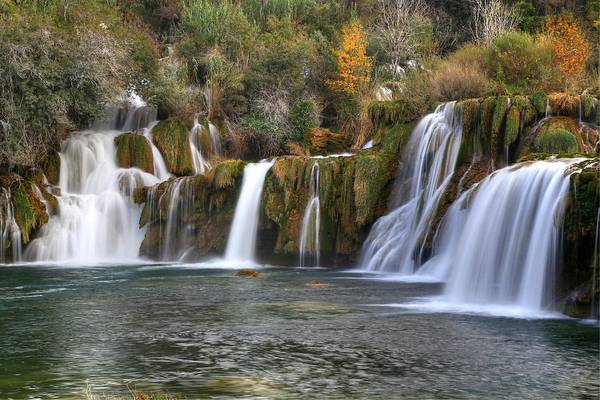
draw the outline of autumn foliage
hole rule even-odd
[[[355,20],[345,25],[342,29],[342,47],[334,52],[338,60],[338,78],[327,81],[327,85],[333,90],[342,92],[351,95],[355,95],[367,86],[369,81],[373,62],[371,57],[367,56],[367,52],[368,42],[366,38],[367,34],[360,23]]]
[[[554,49],[554,61],[562,71],[566,77],[575,77],[581,74],[585,68],[586,62],[590,56],[592,50],[592,46],[585,38],[578,24],[572,17],[563,15],[547,17],[544,28],[544,33],[549,37]]]

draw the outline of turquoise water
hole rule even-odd
[[[416,298],[436,295],[442,290],[439,284],[389,282],[366,279],[360,274],[324,270],[266,269],[260,279],[237,278],[234,271],[195,269],[182,266],[137,266],[72,268],[35,266],[3,267],[0,285],[0,398],[80,398],[87,385],[95,394],[127,395],[130,388],[173,393],[188,398],[347,398],[416,399],[497,398],[536,399],[597,398],[600,388],[599,327],[567,319],[521,319],[438,312],[388,305],[414,302]],[[329,287],[310,287],[305,284],[315,278]]]

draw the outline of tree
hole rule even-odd
[[[366,87],[369,82],[373,63],[372,58],[368,56],[366,51],[368,46],[367,35],[362,26],[359,22],[355,20],[347,24],[342,27],[342,45],[340,49],[333,51],[338,60],[338,78],[333,80],[328,80],[327,85],[333,90],[342,92],[352,96],[362,91]]]
[[[565,76],[569,78],[579,76],[584,70],[587,61],[590,56],[592,50],[592,46],[585,38],[579,26],[572,16],[565,15],[560,15],[556,16],[548,16],[545,23],[544,32],[550,39],[554,50],[554,61],[559,67]]]
[[[504,33],[512,31],[517,27],[518,23],[517,15],[513,8],[505,4],[500,0],[471,0],[473,5],[473,13],[472,30],[474,39],[478,42],[484,42],[488,43],[493,41],[499,36]]]
[[[431,20],[426,16],[432,14],[424,0],[378,0],[379,15],[375,22],[374,29],[374,35],[383,51],[391,58],[392,70],[396,71],[403,61],[412,57],[417,57],[422,53],[433,47],[433,33]]]

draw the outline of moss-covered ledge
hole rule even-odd
[[[154,162],[151,145],[143,135],[136,133],[130,132],[119,135],[115,138],[116,154],[118,166],[122,168],[128,168],[135,167],[154,175]]]
[[[188,143],[188,132],[185,126],[182,122],[171,118],[166,120],[161,121],[152,129],[153,140],[164,159],[168,170],[174,175],[179,176],[193,175],[193,167],[191,150]]]

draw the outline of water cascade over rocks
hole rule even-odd
[[[422,239],[427,233],[441,196],[450,180],[455,168],[462,137],[462,119],[455,103],[448,103],[438,107],[436,111],[423,118],[413,130],[409,144],[404,154],[404,162],[396,182],[394,210],[381,218],[375,223],[363,247],[361,266],[365,270],[398,273],[409,275],[420,265],[420,246]]]
[[[132,202],[131,197],[136,187],[151,186],[168,176],[160,165],[156,170],[160,178],[136,168],[119,168],[117,164],[115,138],[122,132],[140,129],[154,121],[156,112],[142,103],[134,103],[125,111],[119,109],[104,125],[96,124],[92,130],[80,132],[63,143],[60,153],[60,173],[59,186],[61,195],[57,197],[58,211],[41,230],[38,238],[32,241],[27,248],[24,255],[25,259],[33,261],[63,261],[92,262],[114,260],[128,260],[137,258],[139,246],[143,238],[143,233],[138,227],[140,207]]]
[[[143,128],[143,134],[146,138],[151,147],[152,151],[153,158],[154,174],[161,182],[173,176],[168,170],[166,164],[162,155],[156,146],[153,141],[152,131],[153,127],[157,124],[157,121],[152,121],[148,126]]]
[[[211,169],[210,163],[203,155],[201,151],[200,137],[204,128],[199,122],[197,115],[194,120],[194,125],[190,133],[189,138],[189,143],[191,151],[192,157],[193,170],[195,175],[202,174]]]
[[[228,239],[225,255],[226,261],[254,261],[258,225],[263,186],[267,173],[274,163],[273,161],[261,161],[263,162],[249,164],[245,167],[241,189]]]
[[[3,189],[0,195],[0,233],[1,237],[0,250],[0,262],[3,263],[20,261],[22,257],[22,247],[21,232],[19,227],[14,218],[14,208],[11,199],[11,193],[5,189]],[[10,240],[10,253],[7,253],[7,244]]]
[[[423,267],[420,272],[435,275],[447,281],[444,297],[450,303],[485,305],[503,305],[529,310],[541,310],[553,303],[554,282],[560,245],[564,206],[569,184],[568,163],[561,161],[539,161],[532,163],[519,164],[499,170],[465,193],[452,205],[447,214],[434,250],[434,256]]]
[[[312,266],[319,267],[320,245],[319,239],[320,221],[320,202],[319,198],[320,182],[320,172],[318,162],[315,162],[311,169],[309,200],[305,209],[303,219],[300,236],[299,252],[300,256],[300,267],[307,267],[307,261],[311,262]]]

